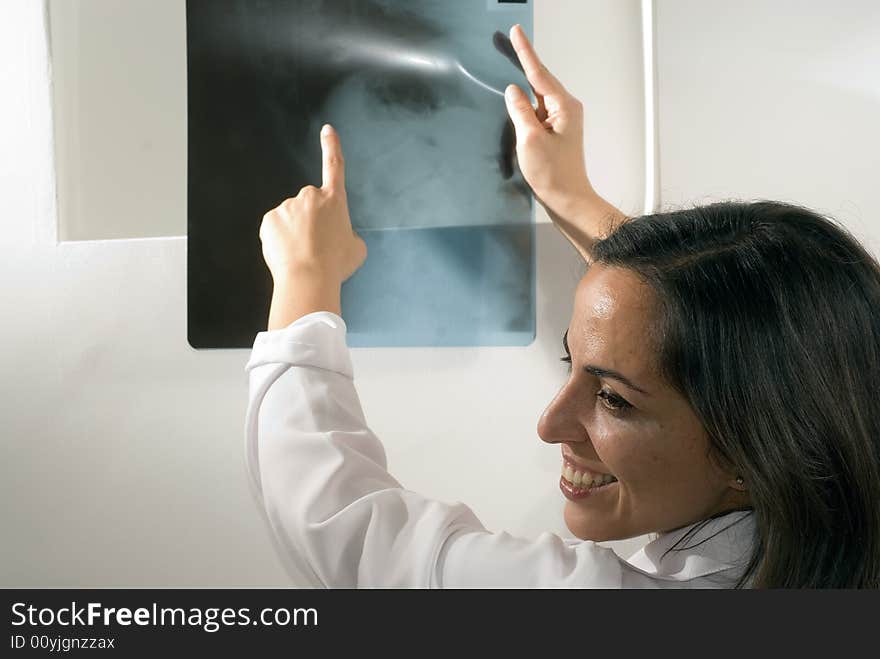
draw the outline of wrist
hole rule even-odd
[[[584,178],[580,185],[567,185],[565,189],[549,190],[542,194],[536,192],[536,196],[545,208],[549,214],[569,220],[579,215],[583,214],[584,210],[595,204],[598,196],[588,179]]]
[[[545,203],[548,214],[556,225],[587,261],[591,260],[590,250],[595,242],[609,235],[614,228],[626,220],[625,215],[596,192],[588,183],[580,192],[555,199],[553,205]]]
[[[283,329],[305,315],[318,311],[328,311],[341,316],[341,282],[332,277],[322,276],[314,271],[306,270],[285,272],[281,277],[274,277],[274,285],[267,330]]]
[[[599,197],[591,187],[587,186],[577,192],[558,196],[553,204],[552,213],[566,220],[571,221],[590,213],[592,209],[598,205]]]

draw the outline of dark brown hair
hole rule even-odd
[[[838,223],[806,208],[774,201],[719,203],[639,217],[625,223],[591,249],[595,262],[631,269],[651,285],[659,298],[658,332],[660,369],[666,380],[686,397],[707,431],[713,456],[743,475],[753,504],[757,535],[753,552],[740,582],[760,587],[880,587],[880,267],[875,259]]]

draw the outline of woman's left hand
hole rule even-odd
[[[315,311],[326,310],[340,314],[340,286],[365,262],[367,255],[366,243],[352,230],[345,189],[344,159],[338,134],[328,125],[322,129],[323,179],[322,187],[306,186],[293,198],[289,198],[264,216],[259,232],[264,259],[275,281],[268,330],[283,328],[302,316]]]

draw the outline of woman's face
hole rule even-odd
[[[743,506],[741,487],[735,483],[736,474],[724,472],[709,458],[709,443],[704,429],[685,398],[658,376],[656,351],[650,335],[655,299],[653,291],[629,270],[594,263],[578,285],[567,341],[572,363],[571,376],[540,417],[537,432],[544,441],[561,445],[563,474],[559,486],[566,498],[564,516],[569,530],[579,538],[600,541],[627,538],[651,532],[664,532],[693,523],[721,511]]]

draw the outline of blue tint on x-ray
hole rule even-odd
[[[244,347],[264,327],[269,285],[256,236],[262,214],[306,184],[321,185],[320,126],[331,122],[340,134],[346,162],[346,186],[353,227],[368,245],[368,260],[342,287],[342,309],[351,346],[425,346],[528,345],[535,336],[535,238],[532,196],[515,163],[514,135],[502,94],[511,81],[530,90],[504,37],[516,22],[532,34],[532,4],[479,0],[187,0],[189,152],[188,335],[193,347]]]
[[[528,345],[534,338],[535,309],[534,246],[534,224],[514,226],[451,227],[440,229],[374,231],[359,232],[368,245],[369,257],[363,267],[342,287],[342,305],[350,346],[439,346]]]
[[[348,192],[353,224],[368,245],[368,262],[343,286],[342,304],[350,346],[409,346],[528,345],[535,336],[535,238],[531,196],[512,160],[504,167],[505,147],[512,159],[512,136],[504,147],[504,131],[510,129],[501,91],[512,81],[529,90],[521,73],[498,50],[492,38],[518,22],[531,35],[531,6],[480,12],[479,1],[443,3],[410,1],[407,8],[438,25],[445,41],[424,45],[420,53],[439,53],[446,61],[454,60],[465,73],[417,71],[424,89],[411,85],[394,99],[393,84],[354,75],[328,99],[326,116],[315,117],[312,133],[324,119],[338,127],[345,148]],[[376,102],[385,93],[393,98]]]

